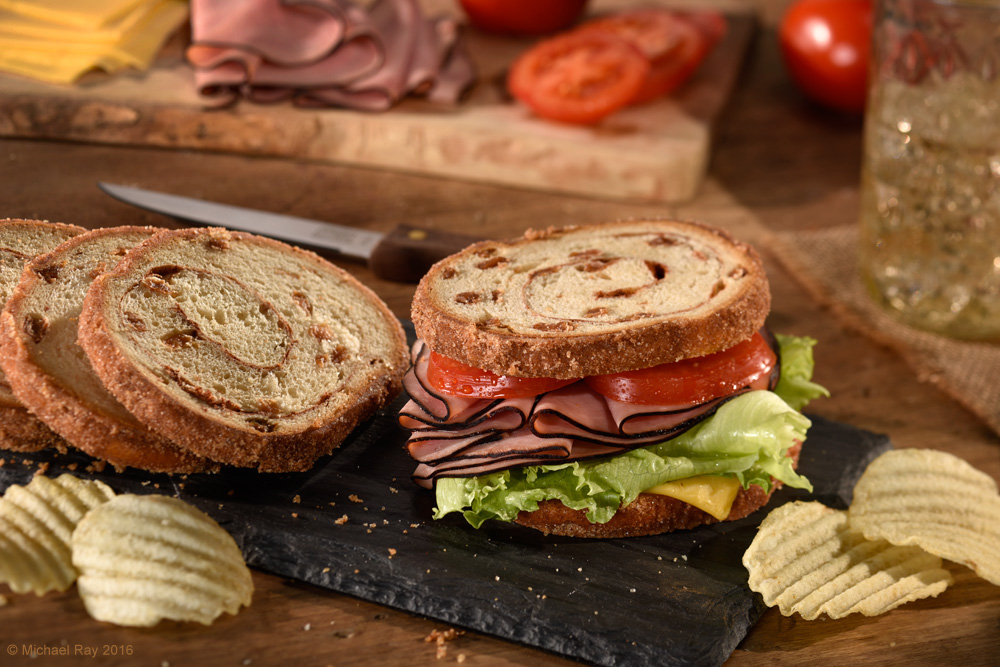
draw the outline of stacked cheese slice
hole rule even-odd
[[[188,19],[187,0],[0,0],[0,70],[53,83],[72,83],[88,71],[95,69],[113,72],[129,67],[146,69],[169,36]]]

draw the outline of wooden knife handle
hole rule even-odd
[[[378,277],[388,280],[413,283],[417,282],[436,261],[461,250],[473,243],[482,239],[454,233],[405,225],[399,225],[388,233],[374,249],[369,261],[369,266]]]

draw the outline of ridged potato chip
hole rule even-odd
[[[917,545],[935,555],[968,566],[983,578],[1000,586],[1000,495],[995,481],[963,460],[945,452],[931,450],[903,449],[889,451],[872,461],[857,483],[849,513],[851,524],[869,539],[884,539],[896,545]]]
[[[87,512],[114,497],[114,492],[103,482],[82,480],[67,473],[53,480],[40,475],[35,476],[27,486],[11,485],[0,500],[0,582],[7,583],[15,593],[33,592],[42,595],[52,590],[65,591],[71,586],[78,574],[71,561],[70,540],[75,526]]]
[[[783,615],[789,616],[797,612],[806,620],[812,620],[824,613],[835,619],[857,612],[869,616],[881,614],[907,602],[940,594],[953,582],[950,574],[941,567],[941,559],[917,547],[894,546],[883,540],[869,540],[849,525],[847,513],[829,508],[817,502],[792,502],[773,510],[763,521],[755,538],[743,557],[743,563],[749,573],[749,588],[760,593],[768,606],[777,605]]]
[[[179,499],[163,496],[142,496],[125,494],[88,513],[78,525],[72,536],[73,563],[80,572],[77,586],[87,610],[96,619],[127,626],[152,626],[164,619],[209,624],[224,612],[236,614],[241,606],[250,604],[253,591],[251,575],[233,538],[207,515]]]

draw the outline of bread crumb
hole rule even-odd
[[[389,556],[389,558],[391,558],[397,554],[397,550],[394,548],[388,548]]]
[[[93,462],[85,468],[89,472],[96,472],[98,473],[103,472],[107,464],[105,461],[98,460]]]
[[[349,496],[349,500],[355,503],[362,503],[365,501],[359,497],[355,494],[350,494]]]
[[[323,567],[322,573],[328,573],[332,570],[331,569],[330,567],[325,567],[324,569]]]
[[[310,623],[306,623],[303,627],[304,632],[305,631],[307,631],[311,630],[311,625]]]
[[[295,504],[299,504],[301,503],[301,499],[300,495],[296,494],[291,501]]]
[[[298,516],[299,516],[297,512],[292,512],[294,513],[291,513],[292,518],[298,518]]]
[[[348,520],[348,516],[345,514],[339,518],[334,521],[334,523],[338,525],[342,525],[346,524]]]
[[[389,487],[390,492],[394,494],[396,494],[398,493],[398,489],[393,487]]]
[[[44,475],[48,470],[50,466],[50,462],[41,462],[38,466],[34,474],[37,475]]]
[[[456,656],[456,661],[459,663],[464,663],[466,659],[466,654],[464,653],[459,653],[457,657]]]
[[[435,642],[437,647],[436,652],[436,658],[441,659],[447,657],[447,643],[453,641],[458,637],[464,635],[466,631],[450,628],[444,631],[440,631],[436,629],[432,630],[430,634],[425,637],[424,642],[426,643]],[[463,657],[460,661],[464,661]]]

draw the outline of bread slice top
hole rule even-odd
[[[116,265],[129,250],[162,230],[150,227],[116,227],[94,230],[69,239],[50,252],[37,257],[29,263],[0,317],[0,363],[7,371],[12,388],[23,403],[74,446],[119,468],[130,466],[158,472],[197,472],[213,467],[211,463],[186,451],[148,430],[106,390],[77,341],[78,321],[85,294],[96,277]]]
[[[480,242],[435,264],[418,284],[411,313],[417,333],[436,352],[475,367],[511,376],[573,378],[632,370],[717,352],[747,339],[762,326],[770,307],[770,293],[766,275],[756,251],[722,231],[692,222],[657,220],[620,222],[527,232],[521,240]]]
[[[139,420],[192,451],[221,462],[276,471],[308,468],[314,459],[340,442],[329,435],[345,436],[357,421],[338,429],[331,424],[362,417],[399,391],[408,356],[402,325],[377,296],[344,271],[309,252],[253,235],[212,228],[163,232],[129,252],[115,269],[96,279],[87,296],[80,322],[80,341],[104,384]]]
[[[0,308],[6,303],[20,279],[24,266],[36,256],[50,251],[64,241],[88,230],[74,225],[34,220],[16,219],[1,219],[0,224]],[[21,405],[12,392],[5,376],[0,369],[0,406],[13,407]]]

